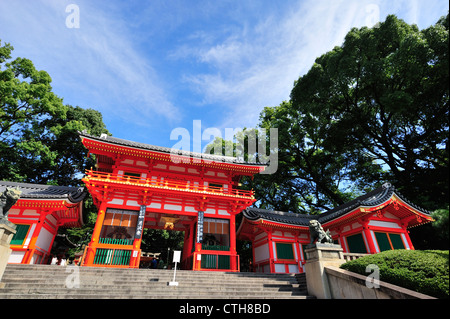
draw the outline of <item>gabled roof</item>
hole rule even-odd
[[[390,183],[385,183],[380,187],[368,193],[358,197],[353,200],[348,202],[333,209],[327,211],[319,215],[296,214],[296,213],[268,210],[250,207],[243,211],[243,214],[245,218],[251,221],[263,220],[296,226],[308,226],[310,220],[314,219],[317,220],[322,224],[332,221],[354,210],[359,207],[364,208],[376,207],[388,201],[394,195],[401,200],[424,216],[431,219],[430,212],[413,204],[397,191],[395,189]]]
[[[26,183],[22,183],[6,181],[0,181],[0,192],[2,192],[7,188],[13,188],[18,187],[22,192],[19,199],[38,199],[61,200],[67,200],[73,203],[77,203],[83,200],[87,194],[87,191],[82,187],[73,187],[61,186],[47,185]]]
[[[219,162],[234,164],[246,165],[259,166],[267,166],[267,164],[258,163],[252,162],[246,162],[238,158],[226,156],[221,156],[210,154],[194,152],[179,150],[172,148],[157,146],[154,145],[136,142],[114,137],[103,134],[99,137],[91,135],[85,132],[79,132],[80,138],[87,138],[101,142],[143,150],[153,151],[162,153],[189,157]]]
[[[243,211],[244,217],[248,219],[253,221],[261,219],[280,223],[293,225],[300,226],[308,226],[310,220],[319,218],[318,216],[302,214],[300,214],[289,212],[276,211],[249,207]]]

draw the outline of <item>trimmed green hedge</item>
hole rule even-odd
[[[439,298],[449,298],[449,251],[431,250],[388,250],[380,253],[359,258],[345,263],[339,267],[363,275],[369,275],[366,271],[367,265],[374,264],[379,267],[380,275],[380,280],[425,294]]]

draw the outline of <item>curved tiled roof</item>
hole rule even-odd
[[[3,192],[7,187],[10,188],[18,187],[22,192],[20,196],[21,199],[67,199],[73,203],[77,203],[81,201],[86,197],[87,191],[82,187],[73,187],[63,186],[45,185],[39,184],[23,183],[4,181],[0,181],[0,192]]]
[[[385,183],[380,187],[364,195],[358,197],[353,200],[348,202],[333,209],[327,211],[319,215],[310,215],[276,211],[254,208],[251,207],[246,209],[243,213],[246,218],[250,220],[254,220],[263,219],[276,222],[301,226],[308,226],[310,220],[315,219],[322,223],[324,223],[339,217],[353,210],[358,207],[375,207],[389,200],[394,193],[402,200],[425,215],[430,215],[430,212],[413,204],[397,191],[395,189],[390,183]]]
[[[246,218],[250,220],[254,220],[263,219],[276,222],[289,224],[293,225],[304,226],[308,226],[311,219],[317,219],[318,216],[311,215],[299,214],[288,212],[277,211],[255,208],[251,207],[244,210],[243,213]]]
[[[100,137],[95,136],[88,134],[85,132],[79,132],[80,137],[85,137],[99,141],[113,144],[123,146],[136,148],[144,150],[148,150],[153,151],[176,155],[192,157],[196,158],[200,158],[217,162],[221,162],[235,164],[248,165],[263,166],[267,166],[267,164],[251,162],[246,162],[238,158],[227,156],[222,156],[210,154],[194,152],[179,150],[172,148],[157,146],[154,145],[136,142],[114,137],[104,134]]]

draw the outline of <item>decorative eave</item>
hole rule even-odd
[[[84,199],[87,194],[86,188],[82,187],[76,187],[60,186],[39,184],[25,183],[14,182],[6,181],[0,181],[0,192],[7,188],[19,188],[21,191],[20,200],[30,200],[53,201],[58,202],[65,201],[70,204],[75,204],[80,202]]]
[[[386,183],[381,187],[374,190],[351,201],[319,215],[309,215],[267,210],[254,208],[249,208],[244,211],[244,220],[254,223],[261,220],[265,225],[269,225],[280,228],[286,228],[286,224],[295,229],[299,229],[302,227],[308,227],[309,222],[312,218],[318,220],[324,228],[333,228],[376,213],[381,214],[383,209],[389,209],[401,219],[403,225],[407,228],[415,227],[434,221],[429,212],[411,203],[403,196],[390,184]]]
[[[205,166],[240,172],[248,174],[255,174],[264,171],[266,164],[256,163],[248,163],[241,161],[233,157],[222,156],[177,150],[170,148],[156,146],[148,144],[134,142],[105,135],[101,137],[97,137],[84,133],[79,133],[80,137],[84,146],[88,149],[90,153],[106,155],[118,154],[130,156],[164,161],[184,164],[188,165]]]
[[[83,187],[74,187],[47,185],[39,184],[23,183],[4,181],[0,181],[0,192],[7,188],[19,188],[22,192],[19,199],[12,208],[23,209],[27,208],[43,210],[47,214],[56,213],[59,225],[65,227],[80,227],[83,223],[83,213],[82,202],[87,194],[87,189]]]

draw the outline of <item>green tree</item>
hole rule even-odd
[[[255,189],[258,207],[304,213],[317,213],[337,206],[386,182],[391,182],[408,198],[428,210],[434,211],[439,224],[445,224],[446,212],[448,221],[449,97],[448,33],[449,16],[443,17],[434,25],[422,30],[391,15],[374,28],[354,28],[346,36],[343,44],[317,58],[310,70],[296,81],[291,93],[291,99],[273,107],[265,107],[260,116],[259,128],[277,128],[279,137],[278,144],[278,171],[272,175],[256,175],[253,181],[247,180],[247,186]],[[445,227],[434,227],[427,225],[419,228],[415,242],[416,248],[436,247],[437,242],[445,242],[448,250],[448,232],[443,231]],[[217,142],[216,147],[230,142]]]
[[[301,213],[318,213],[342,204],[351,199],[355,192],[354,186],[355,178],[352,168],[360,161],[364,161],[364,155],[356,152],[344,152],[339,148],[329,147],[333,142],[334,136],[330,134],[329,124],[322,120],[309,114],[298,112],[291,102],[285,101],[278,106],[264,108],[260,116],[260,128],[278,128],[278,169],[276,174],[256,176],[252,185],[260,199],[261,207],[278,209]],[[376,165],[365,171],[369,174],[360,177],[358,181],[364,180],[366,186],[372,184],[381,168]]]
[[[421,31],[390,14],[384,22],[373,28],[352,29],[346,36],[343,44],[317,58],[312,68],[295,82],[291,95],[291,100],[274,107],[266,107],[261,114],[259,125],[264,128],[277,127],[279,131],[279,171],[273,176],[261,175],[256,177],[253,184],[259,199],[258,206],[298,212],[312,212],[334,207],[388,181],[394,184],[407,198],[411,198],[417,204],[431,211],[448,208],[449,111],[448,34],[449,16],[443,17],[434,25]],[[428,225],[412,232],[417,248],[434,247],[437,242],[442,240],[436,232],[438,228]],[[446,238],[448,250],[448,231]]]
[[[47,72],[37,70],[29,59],[17,58],[9,62],[13,48],[9,43],[2,46],[0,41],[0,161],[0,179],[22,182],[27,182],[73,186],[81,186],[81,177],[85,169],[94,165],[93,159],[86,159],[85,150],[78,136],[78,131],[86,130],[92,134],[108,133],[102,119],[102,115],[97,111],[63,104],[62,99],[52,92],[51,79]]]
[[[421,31],[414,25],[410,25],[390,14],[384,22],[373,28],[352,29],[347,35],[343,44],[318,58],[310,71],[297,81],[291,93],[292,107],[288,112],[292,118],[311,118],[311,125],[324,129],[324,145],[327,151],[360,157],[354,162],[349,176],[353,175],[356,183],[360,181],[365,184],[367,179],[380,182],[390,181],[401,189],[402,193],[424,207],[434,211],[448,201],[448,160],[449,156],[448,139],[449,124],[448,27],[448,16],[442,18],[433,26]],[[383,173],[374,179],[370,176],[372,172]],[[373,168],[381,165],[383,171]]]
[[[108,132],[103,122],[101,113],[92,109],[85,109],[68,105],[64,105],[62,99],[52,92],[51,78],[47,72],[37,70],[29,59],[21,58],[12,59],[11,54],[14,48],[8,43],[2,45],[0,40],[0,179],[19,182],[25,182],[60,185],[65,186],[83,186],[81,179],[85,170],[95,165],[95,157],[86,158],[86,151],[79,138],[78,131],[87,130],[89,134],[99,135]],[[86,233],[91,233],[95,222],[97,209],[92,202],[92,198],[86,197],[85,202],[84,213],[85,225],[78,229],[61,229],[60,233],[66,233],[74,243],[79,243],[86,239]],[[78,249],[71,249],[71,256]]]

